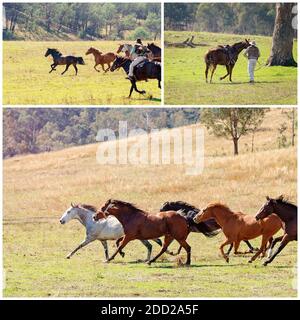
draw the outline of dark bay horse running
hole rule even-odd
[[[133,89],[137,92],[141,94],[147,93],[143,90],[141,91],[137,89],[136,82],[139,81],[145,81],[149,79],[158,79],[158,87],[161,88],[161,64],[158,62],[154,62],[146,60],[135,66],[133,74],[135,79],[131,80],[131,86],[129,96],[130,99]],[[110,70],[113,72],[114,71],[122,67],[128,76],[129,71],[129,67],[132,62],[129,58],[117,56]]]
[[[78,69],[76,65],[79,64],[83,65],[85,64],[83,59],[82,57],[68,56],[62,56],[62,53],[55,49],[48,48],[45,54],[45,57],[51,55],[53,59],[53,64],[51,64],[51,69],[49,72],[50,74],[53,70],[56,71],[56,69],[55,69],[57,65],[66,65],[66,66],[65,70],[61,73],[63,75],[68,69],[70,65],[73,65],[77,76],[78,70]]]
[[[211,49],[206,53],[204,58],[206,64],[206,68],[205,72],[206,82],[208,82],[208,72],[210,68],[211,70],[210,84],[212,81],[213,75],[218,65],[222,65],[226,66],[227,71],[226,75],[219,79],[222,80],[229,76],[229,79],[232,83],[232,72],[239,55],[241,51],[249,47],[250,45],[249,40],[245,39],[245,41],[239,42],[231,46],[223,47],[225,46],[218,46],[217,48]]]
[[[266,196],[267,201],[258,212],[255,219],[259,220],[263,219],[273,213],[277,215],[284,223],[284,235],[280,237],[274,239],[271,245],[269,254],[268,259],[264,262],[264,266],[266,266],[274,260],[274,259],[290,241],[297,241],[297,206],[285,200],[283,196],[281,196],[276,199],[272,199]],[[281,242],[279,246],[272,255],[272,250],[277,242]]]
[[[200,211],[199,209],[194,206],[182,201],[177,201],[173,202],[165,202],[159,211],[170,211],[168,210],[179,211],[180,209],[180,213],[187,218],[190,226],[190,232],[202,233],[206,236],[210,237],[214,236],[220,232],[221,226],[213,219],[208,220],[204,222],[199,223],[195,223],[193,219]],[[252,246],[248,240],[244,240],[244,241],[250,249],[250,253],[253,253],[256,249],[252,247]],[[229,255],[233,247],[233,244],[231,244],[226,254]],[[177,254],[179,254],[181,250],[181,247],[179,247]]]
[[[148,43],[147,48],[147,49],[151,51],[152,55],[152,59],[150,60],[154,61],[158,61],[161,62],[161,48],[157,46],[153,43]]]
[[[186,250],[187,256],[186,265],[190,265],[191,255],[191,248],[186,241],[189,231],[188,221],[181,215],[174,211],[160,212],[156,214],[150,214],[138,208],[132,204],[124,201],[110,199],[105,204],[93,217],[96,221],[104,217],[112,215],[116,217],[120,221],[123,226],[125,235],[122,240],[116,252],[112,255],[108,261],[112,260],[126,245],[129,242],[136,239],[143,240],[147,240],[157,238],[164,236],[164,242],[161,251],[147,263],[150,264],[162,255],[167,249],[169,245],[174,239],[178,241],[181,246]]]

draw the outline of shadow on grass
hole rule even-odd
[[[250,86],[255,86],[255,84],[275,84],[284,82],[282,81],[255,81],[255,83],[249,83],[249,81],[245,81],[247,82],[218,82],[208,83],[208,85],[237,85],[248,84]]]

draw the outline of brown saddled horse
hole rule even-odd
[[[116,54],[109,52],[105,54],[102,54],[98,49],[91,47],[90,47],[86,53],[86,55],[92,54],[94,55],[95,63],[94,68],[97,72],[101,72],[95,67],[100,64],[102,68],[105,73],[109,70],[110,70],[111,64],[115,59],[116,58]],[[108,68],[106,69],[104,68],[104,64],[107,64]]]
[[[284,235],[280,237],[274,239],[271,245],[269,254],[268,259],[264,262],[264,266],[272,262],[274,259],[290,241],[297,241],[297,206],[285,200],[283,196],[273,199],[266,197],[267,201],[258,212],[256,216],[257,221],[265,218],[270,216],[270,214],[275,214],[283,221],[284,225]],[[279,241],[281,242],[279,246],[272,255],[272,250],[275,245]]]
[[[191,255],[191,248],[186,241],[189,232],[189,228],[187,220],[177,212],[173,211],[160,212],[156,214],[150,214],[138,208],[132,204],[124,201],[110,199],[105,204],[94,216],[94,220],[96,221],[102,218],[110,215],[114,215],[119,220],[123,226],[125,235],[122,240],[115,253],[110,258],[108,261],[112,260],[126,245],[129,242],[136,239],[143,240],[147,240],[157,238],[164,236],[164,242],[161,251],[153,258],[148,263],[149,265],[162,255],[167,249],[173,239],[177,240],[182,247],[186,250],[187,256],[186,265],[190,265]]]
[[[261,247],[249,261],[249,263],[253,262],[260,254],[265,255],[266,247],[268,242],[273,240],[272,236],[278,232],[282,226],[281,220],[274,214],[272,214],[266,218],[260,221],[257,221],[254,216],[244,214],[240,212],[236,213],[232,211],[225,205],[218,203],[214,203],[209,205],[198,213],[194,218],[194,222],[198,223],[214,218],[221,227],[226,239],[224,243],[220,247],[221,253],[226,262],[229,262],[229,256],[225,254],[223,248],[227,245],[234,244],[235,254],[239,254],[238,249],[241,241],[254,239],[262,235]]]
[[[232,71],[240,53],[244,49],[250,46],[249,40],[245,39],[245,41],[239,42],[227,48],[223,46],[218,46],[217,48],[211,49],[206,53],[204,57],[206,65],[205,75],[206,79],[206,82],[208,82],[208,72],[211,67],[211,71],[210,84],[212,81],[213,75],[216,69],[217,65],[225,65],[227,70],[227,74],[219,79],[222,80],[229,76],[229,80],[232,81]],[[227,50],[231,52],[232,59],[230,59]]]

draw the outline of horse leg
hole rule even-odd
[[[266,260],[263,264],[265,266],[266,266],[274,260],[274,259],[282,250],[287,244],[287,243],[291,241],[291,237],[290,239],[289,235],[285,234],[283,237],[281,242],[279,246],[275,252],[273,253],[271,257]],[[275,238],[274,242],[276,240]]]
[[[76,76],[78,72],[78,69],[75,63],[74,62],[73,66],[76,72]]]
[[[248,262],[251,263],[264,251],[270,237],[269,235],[263,235],[260,248],[255,254]]]
[[[133,81],[132,83],[131,81],[131,85],[130,92],[128,98],[130,98],[132,94],[134,87]]]
[[[148,261],[149,266],[152,262],[153,262],[157,260],[164,252],[166,252],[167,249],[170,244],[173,240],[174,238],[169,235],[165,235],[164,242],[163,246],[161,250],[155,257]]]
[[[120,238],[116,241],[116,245],[118,248],[119,244],[123,238],[124,237]],[[123,259],[125,255],[125,254],[121,249],[119,253],[122,257]]]
[[[125,247],[128,242],[132,240],[133,239],[131,239],[125,235],[122,239],[121,242],[121,243],[115,252],[106,262],[108,262],[114,259],[117,254],[120,253],[121,250]]]
[[[267,250],[271,245],[273,241],[273,237],[271,236],[265,246],[261,254],[261,258],[265,257],[266,252]],[[269,246],[268,248],[268,244],[269,242]]]
[[[180,243],[181,247],[179,248],[180,250],[182,246],[186,251],[187,253],[187,259],[185,265],[190,265],[191,263],[191,246],[185,241],[187,240],[176,240]]]
[[[149,261],[151,257],[152,247],[151,243],[149,241],[145,240],[140,240],[145,247],[146,247],[148,251],[147,253],[147,257],[145,261],[143,262],[145,262]]]
[[[105,73],[109,71],[111,66],[110,63],[107,63],[108,67],[105,71]]]
[[[69,259],[80,249],[87,245],[91,242],[95,240],[93,239],[86,238],[80,245],[75,248],[72,252],[68,254],[66,258]]]
[[[162,247],[162,245],[163,245],[161,240],[159,238],[155,239],[151,239],[158,244],[158,245]],[[166,253],[173,256],[176,255],[174,253],[169,251],[170,250],[166,250]]]
[[[140,94],[144,94],[147,92],[143,90],[141,91],[137,89],[136,83],[134,80],[134,90]]]
[[[205,73],[206,83],[208,83],[208,73],[210,65],[207,63],[206,64],[206,68]]]
[[[228,239],[227,239],[221,244],[220,248],[219,248],[223,257],[228,264],[229,260],[229,256],[227,255],[225,255],[224,250],[223,248],[225,248],[223,247],[229,244],[233,244],[231,243],[233,242]]]
[[[249,252],[249,253],[253,253],[255,251],[260,250],[258,249],[253,247],[249,241],[248,240],[244,240],[244,241],[248,247],[250,251]]]
[[[161,90],[161,80],[158,80],[158,86]]]
[[[211,73],[210,83],[212,83],[212,81],[213,75],[215,71],[217,66],[215,65],[213,65]]]
[[[60,74],[62,75],[67,71],[70,65],[71,64],[67,64],[65,70]]]
[[[98,64],[97,63],[94,65],[94,69],[98,72],[99,72],[101,71],[96,68],[96,67]]]
[[[239,246],[241,241],[240,240],[236,240],[238,241],[234,242],[234,254],[238,255],[236,254],[242,254],[242,253],[238,251]]]
[[[58,66],[54,63],[52,64],[51,65],[51,70],[49,72],[50,74],[53,70],[56,71],[55,67]]]
[[[104,64],[101,64],[102,70],[105,72]]]
[[[230,66],[226,65],[227,73],[225,76],[221,77],[220,76],[220,80],[222,80],[226,78],[229,74],[229,67]]]
[[[107,241],[105,240],[100,240],[100,241],[102,244],[104,249],[106,261],[107,260],[109,259],[108,248]]]
[[[233,247],[233,244],[231,243],[227,252],[226,251],[226,256],[230,256],[229,255]]]
[[[272,254],[272,250],[277,242],[278,242],[282,241],[283,237],[284,236],[280,236],[280,237],[275,238],[272,242],[269,248],[268,249],[268,254],[267,258],[270,258]]]

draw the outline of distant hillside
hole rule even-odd
[[[128,39],[132,40],[137,38],[157,40],[160,36],[161,25],[160,8],[160,4],[133,4],[111,3],[3,3],[4,8],[3,17],[4,21],[3,40],[36,40],[40,41],[69,40],[75,40],[79,39],[94,40],[98,39],[115,40]]]

